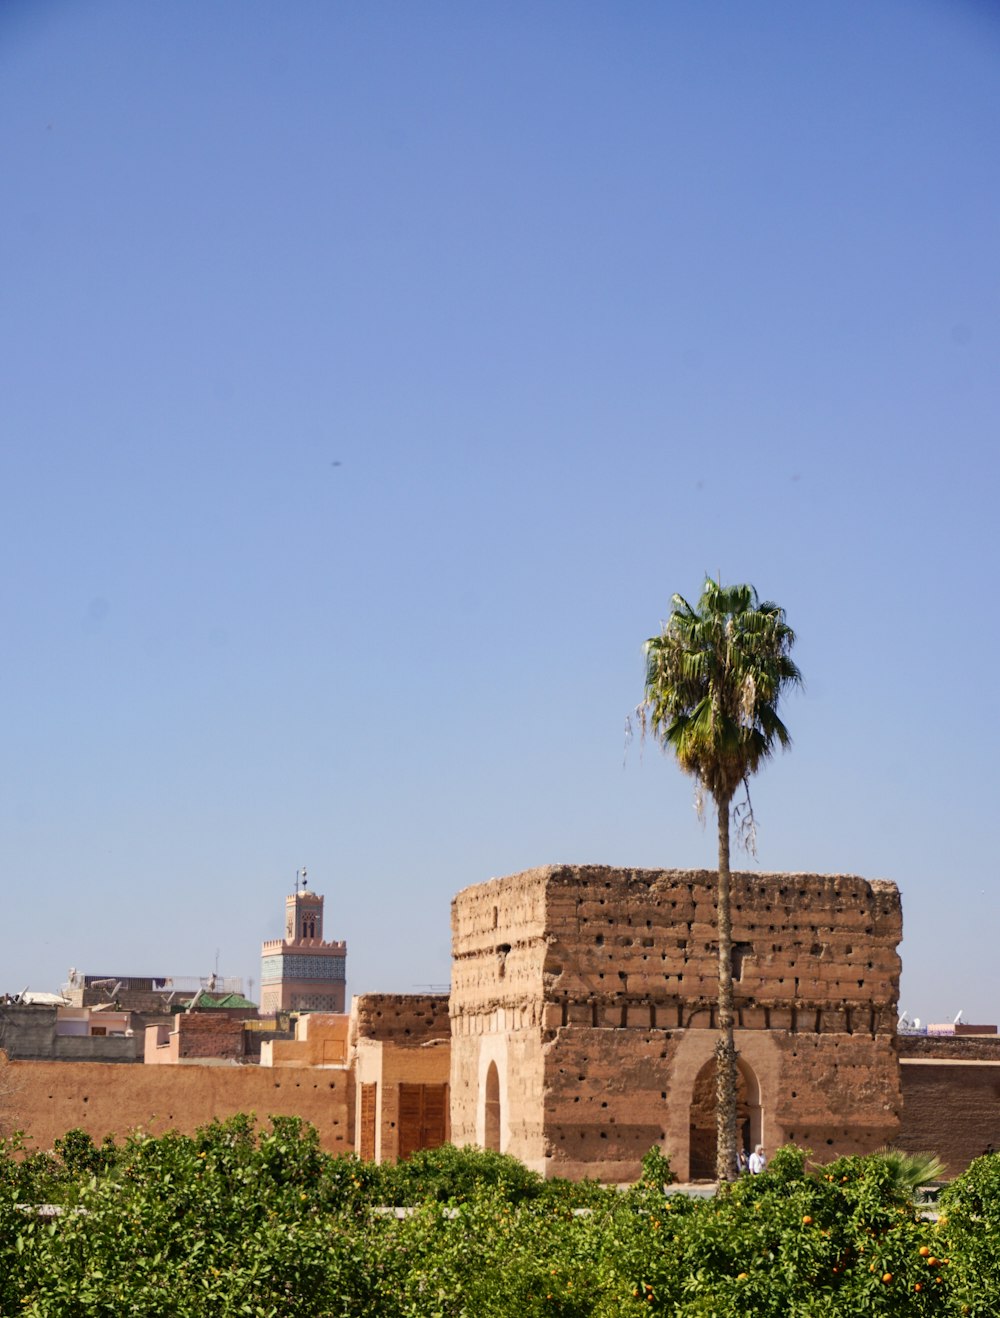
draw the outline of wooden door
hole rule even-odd
[[[448,1085],[399,1084],[399,1159],[404,1159],[420,1149],[434,1149],[445,1143],[448,1105]]]
[[[362,1160],[375,1161],[376,1150],[377,1083],[362,1083],[361,1088],[360,1117],[360,1156]]]

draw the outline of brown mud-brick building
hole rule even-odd
[[[453,951],[451,1081],[451,1139],[509,1151],[544,1174],[628,1181],[638,1174],[641,1157],[653,1144],[664,1148],[681,1180],[714,1175],[714,1053],[717,1018],[716,876],[714,872],[633,870],[596,866],[549,866],[464,889],[452,903]],[[735,873],[732,882],[733,957],[742,1140],[748,1147],[760,1141],[770,1151],[789,1141],[812,1150],[817,1159],[870,1150],[898,1136],[901,1110],[900,1071],[895,1042],[902,910],[896,885],[849,876]]]

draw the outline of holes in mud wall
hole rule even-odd
[[[600,947],[604,945],[604,934],[597,934],[595,938],[595,946]]]
[[[735,981],[741,981],[743,977],[744,964],[746,959],[752,952],[751,944],[743,942],[738,942],[733,944],[731,951],[731,962],[732,976]]]

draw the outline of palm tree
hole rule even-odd
[[[742,786],[747,796],[735,809],[746,845],[753,848],[753,816],[749,795],[749,779],[772,754],[776,746],[789,747],[791,738],[777,711],[782,692],[802,682],[800,672],[788,655],[796,639],[781,608],[771,602],[760,602],[752,585],[724,586],[708,578],[696,610],[681,595],[673,595],[670,617],[644,646],[646,664],[644,698],[636,712],[643,732],[650,731],[665,751],[673,751],[682,770],[696,778],[699,810],[706,792],[715,804],[718,822],[717,926],[719,960],[717,1070],[717,1177],[724,1181],[736,1177],[736,1052],[734,1042],[732,939],[730,900],[730,823],[734,798]]]

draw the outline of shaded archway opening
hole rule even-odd
[[[690,1114],[690,1176],[692,1180],[715,1180],[717,1148],[716,1085],[716,1063],[713,1057],[699,1070],[693,1090]],[[761,1140],[762,1124],[759,1083],[752,1069],[740,1058],[737,1062],[737,1148],[749,1153]]]
[[[485,1102],[484,1147],[489,1150],[500,1152],[501,1111],[498,1070],[495,1062],[491,1062],[487,1072],[485,1084]]]

